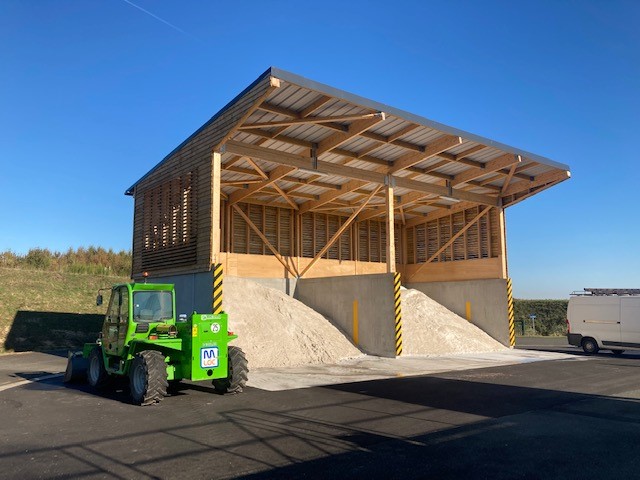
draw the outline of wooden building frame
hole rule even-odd
[[[569,166],[416,116],[272,67],[125,192],[135,198],[133,244],[133,278],[140,278],[143,272],[161,275],[208,271],[214,263],[224,263],[228,274],[249,277],[291,278],[400,272],[404,281],[423,282],[507,277],[505,209],[570,177]]]

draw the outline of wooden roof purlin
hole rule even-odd
[[[300,213],[319,211],[346,215],[355,210],[359,212],[357,222],[386,214],[385,206],[372,201],[371,193],[388,184],[395,186],[395,214],[398,221],[413,223],[428,214],[461,206],[506,207],[570,178],[569,167],[533,154],[464,132],[276,69],[270,71],[277,78],[276,87],[252,109],[251,114],[240,119],[219,149],[223,154],[221,186],[231,205],[241,202],[264,201],[264,196],[270,196],[269,204],[297,209]],[[372,196],[384,200],[384,191]]]

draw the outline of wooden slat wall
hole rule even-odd
[[[143,270],[142,258],[144,235],[144,195],[147,190],[163,184],[190,171],[198,171],[196,188],[199,193],[196,202],[197,215],[194,220],[197,231],[196,257],[192,267],[194,271],[209,269],[211,260],[211,155],[213,147],[228,134],[230,130],[266,91],[270,86],[270,78],[267,76],[240,99],[190,139],[177,151],[167,158],[153,171],[136,186],[134,193],[135,202],[134,211],[132,278],[141,278]],[[174,264],[170,258],[162,265],[162,274],[169,274],[174,270],[184,271],[184,266]],[[157,272],[153,269],[150,273]]]
[[[141,202],[142,208],[143,237],[140,248],[141,268],[145,271],[157,271],[163,269],[167,264],[177,267],[182,267],[186,265],[193,265],[196,261],[198,232],[196,219],[197,215],[197,176],[196,172],[187,172],[180,176],[146,190]]]
[[[482,206],[471,208],[412,227],[407,228],[407,264],[414,264],[423,263],[432,256],[458,232],[474,218],[478,215]],[[496,258],[500,256],[500,225],[498,220],[499,210],[494,208],[460,236],[447,248],[435,258],[432,262],[446,262],[490,258]]]

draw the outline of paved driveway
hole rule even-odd
[[[636,447],[640,441],[639,359],[632,356],[603,355],[536,362],[279,391],[250,388],[239,396],[217,396],[208,387],[187,385],[155,407],[137,407],[128,403],[128,392],[124,383],[100,396],[85,386],[66,388],[57,377],[0,391],[0,405],[5,421],[0,433],[0,478],[368,478],[481,478],[494,479],[529,478],[635,478],[640,468]],[[51,368],[40,368],[41,357],[36,363],[42,374],[56,369],[62,359],[51,356]]]

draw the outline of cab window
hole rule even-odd
[[[159,322],[165,320],[173,319],[173,313],[172,296],[171,292],[165,291],[140,291],[134,293],[133,299],[134,305],[134,321],[139,322]]]

